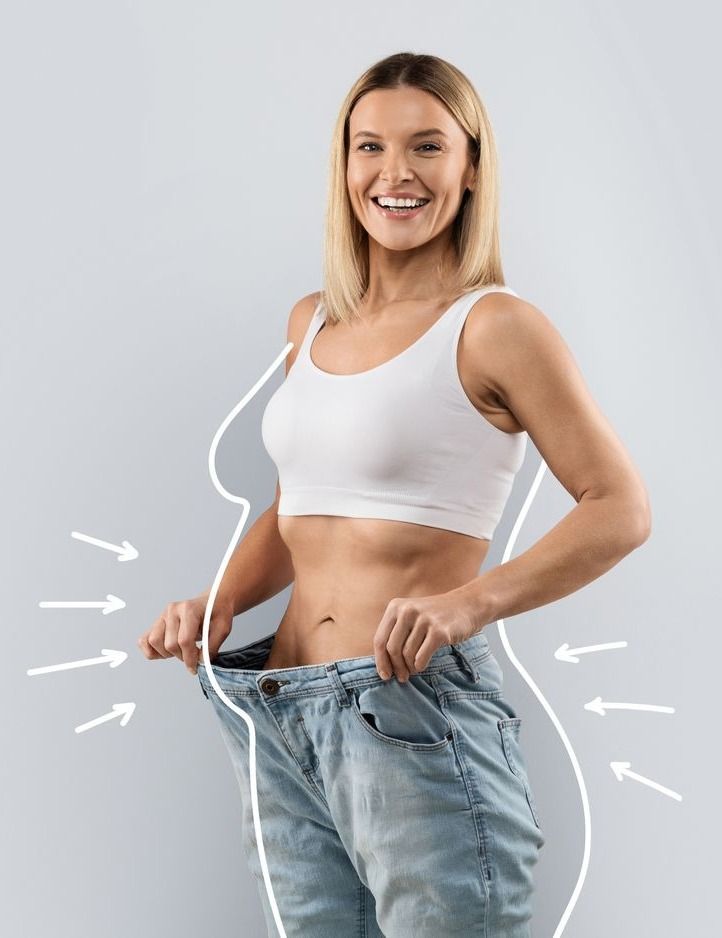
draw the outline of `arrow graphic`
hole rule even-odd
[[[106,601],[43,601],[38,604],[42,608],[102,608],[104,616],[120,609],[125,608],[125,602],[119,598],[111,594],[107,594]]]
[[[647,711],[669,713],[675,713],[675,708],[661,705],[641,704],[602,701],[602,698],[599,696],[584,705],[584,708],[590,711],[595,712],[602,716],[606,715],[606,710],[619,709]]]
[[[568,663],[578,663],[579,659],[576,655],[618,648],[627,647],[627,641],[620,641],[574,648],[570,648],[568,643],[564,643],[555,651],[555,659]]]
[[[86,723],[75,727],[75,732],[79,733],[120,716],[120,725],[125,726],[128,722],[133,714],[136,705],[132,702],[117,704],[112,705],[112,711]]]
[[[122,547],[109,542],[83,534],[80,532],[72,531],[71,537],[119,554],[117,560],[121,562],[133,560],[140,556],[136,548],[126,540],[122,540]]]
[[[630,762],[616,761],[618,762],[611,762],[610,766],[616,777],[620,782],[625,777],[638,781],[648,786],[681,802],[683,799],[681,795],[630,770],[629,771]]]
[[[99,657],[84,659],[53,665],[28,669],[26,673],[30,676],[81,667],[99,664],[109,664],[112,669],[123,663],[128,657],[126,652],[109,649],[101,649],[102,655]]]

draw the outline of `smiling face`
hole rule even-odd
[[[395,89],[377,89],[367,93],[358,101],[351,113],[349,123],[349,149],[346,178],[349,195],[354,213],[372,239],[390,250],[408,250],[426,243],[451,226],[458,212],[465,189],[474,185],[474,170],[470,161],[466,134],[440,101],[432,94],[414,87],[403,86]],[[374,198],[381,196],[429,200],[422,207],[395,213],[378,205]]]

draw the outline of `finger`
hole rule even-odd
[[[403,648],[403,657],[407,667],[409,674],[417,673],[424,668],[417,667],[416,658],[418,651],[426,637],[427,631],[420,623],[417,618],[416,624],[408,636],[405,644]]]
[[[171,612],[165,612],[154,624],[148,634],[148,641],[157,653],[159,657],[168,658],[173,656],[173,652],[168,650],[166,646],[166,639],[170,626],[169,621],[171,617]]]
[[[197,668],[199,651],[196,642],[202,632],[202,618],[199,624],[197,612],[189,605],[181,609],[178,637],[178,643],[181,653],[181,659],[190,673],[195,675]]]
[[[387,648],[387,643],[391,634],[396,618],[395,600],[391,600],[387,606],[375,634],[373,643],[375,660],[378,673],[383,680],[388,680],[393,672],[393,666]]]
[[[431,627],[427,631],[423,641],[416,653],[415,658],[415,665],[418,671],[423,671],[428,665],[432,656],[437,649],[447,642],[446,637]]]
[[[414,624],[416,613],[414,609],[404,608],[397,612],[395,623],[387,643],[387,651],[392,663],[394,672],[398,680],[403,683],[409,679],[409,670],[404,657],[404,647]]]
[[[182,650],[178,642],[180,623],[180,604],[175,603],[170,611],[165,616],[166,627],[163,641],[164,647],[169,656],[175,656],[181,663],[183,659]]]
[[[144,633],[137,641],[138,646],[146,658],[150,660],[157,659],[162,657],[150,644],[148,638],[148,633]]]
[[[170,657],[165,648],[164,641],[166,623],[163,614],[155,622],[147,634],[147,643],[154,653],[153,657],[158,658],[165,658]]]

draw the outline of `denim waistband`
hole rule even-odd
[[[276,631],[249,644],[235,649],[221,650],[212,663],[212,670],[228,684],[229,682],[248,691],[258,687],[261,681],[271,678],[280,686],[287,684],[302,685],[320,681],[327,682],[343,675],[347,676],[344,685],[357,678],[363,681],[364,675],[353,673],[371,670],[376,673],[376,660],[374,655],[340,659],[330,662],[284,668],[259,670],[268,657]],[[462,666],[474,681],[479,680],[479,673],[476,666],[491,654],[487,636],[480,632],[460,642],[441,646],[434,653],[427,666],[419,674],[431,674]],[[197,675],[204,690],[212,688],[204,661],[199,659]]]

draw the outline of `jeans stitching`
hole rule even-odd
[[[367,919],[366,896],[365,888],[363,882],[359,882],[359,932],[360,938],[367,938]]]
[[[485,892],[483,936],[487,936],[487,918],[490,892],[491,870],[488,848],[488,838],[484,814],[484,806],[475,800],[472,793],[472,784],[468,767],[466,763],[463,741],[458,731],[458,726],[452,715],[445,711],[449,693],[439,690],[436,680],[432,680],[439,702],[448,722],[452,726],[451,743],[456,763],[459,769],[466,792],[470,810],[472,815],[477,842],[477,849],[480,867],[481,877]]]
[[[499,720],[497,723],[502,739],[502,745],[505,757],[511,771],[521,784],[522,784],[527,802],[533,818],[535,825],[541,830],[540,822],[534,799],[530,787],[520,766],[517,766],[512,753],[510,744],[507,740],[507,732],[512,733],[514,726],[521,726],[521,718],[517,718],[506,720]],[[518,741],[512,736],[515,742],[519,742]]]
[[[314,744],[310,737],[306,727],[304,719],[302,715],[298,715],[297,721],[300,727],[311,747],[312,753],[313,753],[314,763],[311,767],[314,772],[318,769],[319,763]]]

